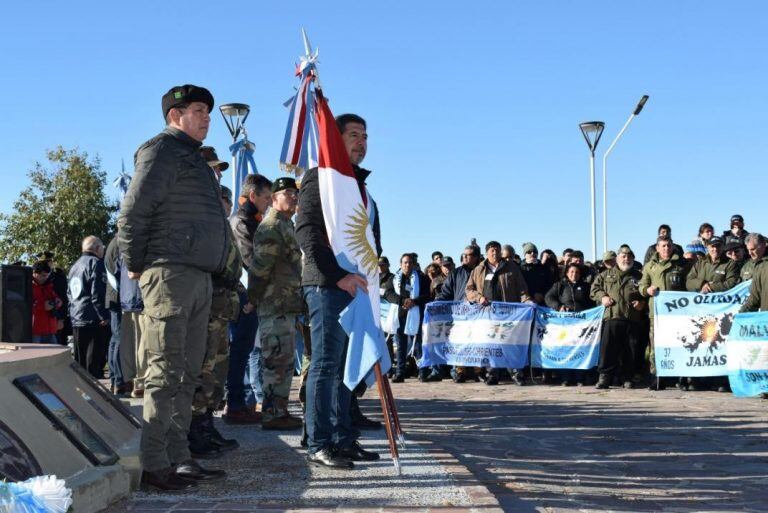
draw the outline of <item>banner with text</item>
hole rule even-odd
[[[526,304],[494,302],[485,307],[465,302],[434,302],[426,305],[423,323],[423,339],[421,367],[443,364],[459,366],[494,368],[522,368],[528,364],[528,349],[534,314],[534,307]]]
[[[536,307],[534,331],[531,340],[531,366],[549,369],[589,369],[598,365],[599,352],[604,306],[578,312],[563,312],[541,307]]]
[[[655,359],[657,375],[661,377],[670,376],[697,377],[727,375],[728,371],[728,359],[725,342],[733,323],[734,317],[748,296],[751,281],[746,281],[725,292],[703,294],[692,292],[660,292],[654,300],[654,329]]]
[[[762,393],[768,393],[768,312],[755,312],[753,313],[741,313],[736,315],[726,344],[727,348],[728,374],[730,385],[734,395],[740,397],[756,396]]]

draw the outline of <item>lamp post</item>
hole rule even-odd
[[[595,151],[598,143],[604,130],[604,122],[600,121],[591,121],[578,124],[580,129],[590,150],[590,180],[591,202],[591,224],[592,246],[592,262],[596,262],[596,254],[597,250],[596,241],[596,219],[595,196],[595,164],[594,166]]]
[[[643,95],[633,112],[628,119],[603,156],[603,231],[604,251],[608,251],[608,242],[607,227],[608,223],[607,208],[607,158],[610,153],[631,122],[642,110],[649,97],[648,95]]]
[[[232,189],[234,198],[238,198],[240,193],[240,189],[244,179],[250,172],[258,173],[253,156],[255,147],[248,139],[246,130],[244,124],[250,112],[250,108],[247,104],[239,103],[228,103],[220,106],[219,108],[228,129],[234,142],[230,148],[232,155]],[[232,216],[236,215],[236,209],[233,209]],[[242,133],[243,140],[237,141]]]

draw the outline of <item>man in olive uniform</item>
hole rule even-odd
[[[738,283],[739,271],[737,264],[724,256],[723,240],[716,236],[707,241],[707,256],[694,264],[687,277],[686,284],[687,290],[691,292],[700,292],[704,294],[715,292],[723,292],[733,287]]]
[[[212,276],[213,291],[210,316],[208,325],[206,351],[202,369],[200,386],[196,389],[192,406],[192,418],[189,435],[190,451],[194,458],[211,458],[219,456],[222,452],[235,449],[240,446],[235,439],[225,439],[214,426],[213,412],[222,401],[228,368],[229,342],[228,330],[229,322],[237,319],[240,310],[237,286],[242,270],[242,261],[236,244],[233,237],[229,250],[226,267],[223,272],[217,273]],[[227,162],[219,161],[213,148],[203,146],[200,151],[215,174],[220,178],[221,166]],[[228,217],[232,210],[232,191],[228,188],[221,185],[221,201],[224,212]]]
[[[249,290],[250,303],[257,305],[260,338],[263,363],[263,384],[264,400],[262,410],[262,429],[301,429],[302,420],[288,414],[288,400],[294,367],[295,353],[296,318],[304,310],[301,294],[301,255],[291,218],[295,213],[298,200],[298,191],[295,180],[289,176],[276,179],[272,187],[272,206],[254,234],[252,265],[250,269]]]
[[[640,293],[639,286],[642,274],[634,268],[634,255],[629,247],[621,247],[616,257],[616,265],[608,268],[597,276],[591,288],[591,298],[605,307],[601,340],[599,367],[599,378],[596,388],[603,389],[609,388],[611,382],[612,374],[617,372],[622,380],[624,388],[633,388],[632,376],[639,370],[638,364],[641,360],[640,356],[642,352],[640,330],[647,315],[645,311],[646,302]]]
[[[162,98],[162,113],[167,125],[163,131],[142,145],[135,154],[135,172],[121,207],[118,222],[118,241],[130,278],[139,280],[144,304],[142,319],[142,340],[147,354],[141,446],[142,482],[145,486],[167,491],[180,491],[195,487],[198,481],[223,478],[224,471],[204,469],[191,457],[188,442],[192,400],[199,381],[204,357],[212,294],[211,273],[222,272],[226,263],[232,237],[221,205],[219,184],[198,150],[207,135],[214,99],[208,90],[194,85],[172,87]]]
[[[648,263],[644,265],[639,287],[641,296],[649,298],[650,330],[649,356],[650,372],[654,377],[656,373],[654,347],[654,297],[658,295],[660,291],[686,291],[686,270],[683,258],[676,253],[674,244],[670,238],[662,236],[657,240],[656,251]],[[663,380],[651,381],[649,389],[662,389],[667,385]]]
[[[768,259],[766,256],[766,241],[765,237],[758,233],[754,232],[746,236],[745,243],[749,258],[744,264],[740,271],[740,281],[744,282],[752,279],[759,266],[763,265]]]

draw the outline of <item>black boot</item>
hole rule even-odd
[[[207,437],[203,429],[203,425],[205,421],[205,414],[201,415],[193,415],[188,436],[189,446],[190,452],[193,458],[200,459],[214,459],[219,457],[223,454],[220,449],[210,441],[209,437]]]
[[[205,419],[203,425],[203,433],[213,445],[217,446],[220,450],[224,452],[236,449],[240,446],[236,439],[228,439],[224,438],[214,425],[213,416],[213,410],[208,410],[205,415]]]

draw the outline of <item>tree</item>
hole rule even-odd
[[[28,175],[31,183],[13,204],[13,214],[0,214],[0,260],[8,263],[18,261],[32,261],[34,254],[47,250],[54,252],[57,266],[68,268],[81,254],[80,246],[83,238],[89,235],[96,235],[106,243],[114,232],[114,217],[119,205],[105,197],[106,172],[102,171],[99,157],[89,160],[87,153],[59,148],[45,152],[50,165],[50,169],[37,162]]]

